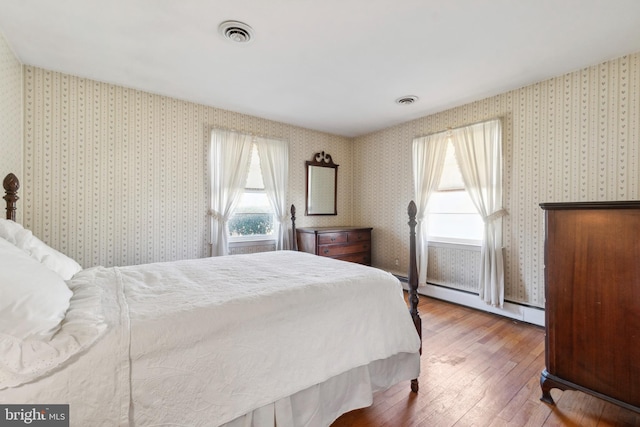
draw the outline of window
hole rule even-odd
[[[274,234],[275,230],[275,222],[274,211],[268,199],[264,186],[257,146],[254,142],[251,149],[251,157],[249,171],[244,191],[228,222],[229,233],[231,241],[254,240],[257,238],[275,238]]]
[[[451,141],[447,139],[447,146],[443,170],[438,189],[431,194],[427,207],[427,219],[429,236],[427,240],[432,241],[454,243],[475,244],[480,245],[483,237],[484,224],[468,193],[465,189],[460,170],[455,157],[455,151]]]
[[[502,217],[507,214],[502,203],[502,126],[499,118],[456,129],[415,138],[413,142],[413,176],[418,218],[426,222],[426,226],[419,229],[417,253],[418,263],[419,283],[426,283],[428,266],[428,241],[439,240],[454,243],[474,243],[481,247],[479,297],[490,305],[502,306],[504,298],[504,282],[502,234]],[[479,213],[475,213],[475,204],[469,201],[470,196],[477,205]],[[461,175],[464,175],[467,186],[462,183]]]

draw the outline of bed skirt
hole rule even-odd
[[[386,389],[402,381],[414,379],[418,376],[420,363],[419,354],[400,353],[389,358],[372,362],[368,365],[355,368],[331,378],[326,381],[264,406],[222,425],[226,427],[327,427],[341,415],[352,410],[369,406],[373,403],[373,393]]]

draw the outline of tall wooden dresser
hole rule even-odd
[[[314,254],[367,265],[371,265],[371,232],[372,228],[368,227],[302,227],[297,229],[297,238],[298,250]]]
[[[619,201],[615,202],[554,203],[540,204],[545,213],[546,229],[545,250],[546,314],[546,368],[541,375],[542,401],[554,403],[550,393],[551,388],[583,391],[640,413],[640,201]]]

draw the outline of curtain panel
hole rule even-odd
[[[504,300],[504,263],[502,249],[502,216],[506,214],[502,202],[502,175],[503,171],[502,148],[502,131],[500,119],[489,121],[413,139],[413,174],[415,201],[418,209],[417,220],[417,253],[420,284],[426,284],[428,249],[428,232],[426,220],[428,202],[431,195],[437,188],[442,174],[448,139],[453,143],[456,158],[466,190],[484,223],[479,284],[479,295],[482,300],[494,306],[502,307]]]
[[[417,208],[416,245],[416,252],[418,268],[419,285],[425,285],[427,279],[428,257],[428,228],[426,219],[429,197],[438,187],[443,170],[447,144],[447,137],[445,133],[440,133],[414,139],[412,156],[413,168],[414,196]]]
[[[452,134],[452,141],[454,146],[456,157],[466,189],[484,222],[484,233],[482,242],[479,287],[479,295],[486,303],[499,307],[503,307],[504,297],[504,264],[502,248],[502,217],[506,212],[503,207],[502,196],[502,174],[503,170],[502,149],[502,132],[500,120],[496,119],[458,129]]]
[[[289,153],[289,147],[287,142],[262,138],[256,138],[256,142],[258,149],[258,153],[260,160],[265,190],[276,215],[276,250],[286,250],[290,249],[290,230],[287,206]]]
[[[209,213],[211,217],[211,234],[212,256],[228,255],[228,221],[235,206],[243,193],[249,170],[252,142],[252,136],[224,130],[212,130],[210,153],[210,172],[211,206]]]

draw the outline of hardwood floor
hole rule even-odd
[[[536,326],[421,296],[419,308],[423,326],[423,352],[421,364],[420,389],[418,394],[410,393],[409,382],[404,382],[376,395],[372,406],[345,414],[333,423],[331,427],[346,427],[385,426],[392,427],[425,426],[519,426],[640,426],[640,415],[581,392],[552,390],[555,407],[540,401],[539,375],[544,366],[544,329]]]

